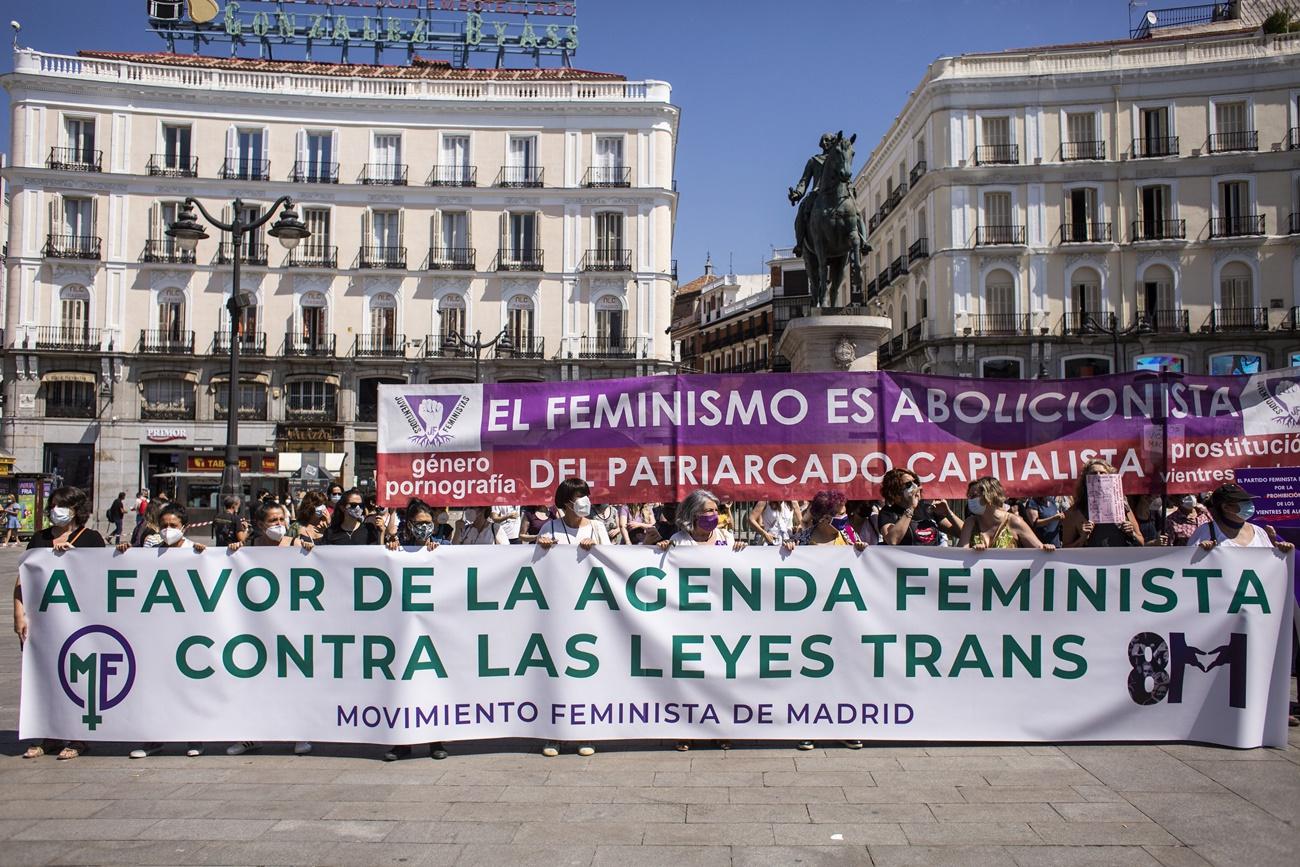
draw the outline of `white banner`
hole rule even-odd
[[[624,738],[847,739],[930,741],[1196,741],[1242,747],[1285,746],[1293,596],[1291,558],[1270,550],[1100,549],[1039,554],[907,548],[750,550],[556,547],[443,547],[434,552],[372,548],[246,549],[237,552],[176,550],[29,552],[20,573],[31,631],[23,660],[20,736],[116,741],[301,740],[395,744],[505,737],[592,740]]]

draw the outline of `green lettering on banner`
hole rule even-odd
[[[234,677],[244,679],[255,677],[262,672],[267,661],[267,652],[265,646],[257,636],[245,633],[236,636],[226,643],[222,655],[223,665],[228,674]],[[254,661],[252,665],[247,667],[241,667],[237,665],[234,657],[237,650],[244,644],[254,649]]]
[[[643,578],[652,577],[661,581],[667,576],[663,571],[655,567],[644,567],[633,571],[626,581],[625,591],[628,599],[634,608],[646,612],[661,610],[666,606],[666,591],[661,587],[656,590],[653,601],[646,601],[637,594],[637,586]]]
[[[812,678],[819,678],[827,676],[831,673],[834,667],[833,657],[816,649],[820,645],[829,645],[833,642],[831,636],[820,634],[807,636],[801,644],[801,649],[804,656],[811,660],[821,663],[821,667],[813,669],[806,665],[799,670],[802,676]]]
[[[737,678],[737,667],[743,651],[750,641],[752,636],[745,634],[740,635],[734,648],[729,647],[724,636],[715,634],[710,637],[723,660],[725,668],[725,678],[729,680]]]
[[[120,587],[118,581],[126,579],[134,580],[137,576],[136,570],[108,570],[107,574],[108,582],[108,590],[107,609],[108,613],[118,613],[118,599],[130,598],[135,597],[134,589]]]
[[[1199,569],[1187,568],[1183,570],[1183,576],[1194,578],[1197,584],[1198,613],[1205,614],[1210,613],[1209,594],[1209,578],[1222,578],[1222,569]]]
[[[1019,597],[1019,611],[1030,611],[1030,579],[1031,573],[1029,569],[1023,569],[1019,572],[1009,588],[1004,588],[995,569],[985,567],[984,573],[982,600],[982,610],[989,611],[993,609],[993,600],[995,596],[1004,607],[1009,607],[1015,598]]]
[[[301,610],[301,606],[304,601],[308,603],[312,609],[319,612],[324,610],[319,598],[325,587],[324,577],[318,570],[311,568],[290,568],[290,610],[295,611]],[[313,581],[310,588],[302,587],[303,578],[309,578]]]
[[[1085,596],[1094,611],[1101,612],[1106,611],[1106,594],[1107,575],[1105,567],[1098,567],[1095,571],[1095,584],[1090,584],[1083,571],[1073,568],[1067,569],[1067,611],[1073,613],[1079,610],[1079,596]]]
[[[504,677],[509,675],[509,669],[505,667],[491,667],[490,660],[489,635],[480,633],[477,638],[478,654],[478,676],[482,678],[493,677]]]
[[[907,596],[923,596],[927,593],[924,587],[914,587],[909,585],[907,579],[914,577],[926,577],[930,574],[928,568],[918,567],[897,567],[896,572],[896,610],[900,612],[907,610]]]
[[[150,613],[155,605],[170,604],[174,613],[184,613],[184,607],[168,570],[159,569],[147,593],[141,608],[141,613]]]
[[[51,577],[45,588],[39,605],[38,610],[44,612],[52,605],[58,604],[67,606],[69,613],[80,613],[80,608],[65,571],[61,569],[56,569],[52,571]]]
[[[520,570],[508,596],[505,606],[505,610],[512,610],[521,602],[534,602],[539,610],[550,610],[536,574],[531,566],[524,566]]]
[[[1053,669],[1053,675],[1058,678],[1070,680],[1083,677],[1087,670],[1087,662],[1086,658],[1067,649],[1071,645],[1084,646],[1084,637],[1076,635],[1061,635],[1053,642],[1053,650],[1058,659],[1064,662],[1073,663],[1074,667],[1069,669],[1064,669],[1059,666]]]
[[[816,591],[815,581],[809,573],[801,569],[785,568],[777,568],[775,572],[775,611],[796,611],[803,610],[810,606],[815,597]],[[804,596],[797,601],[790,601],[786,595],[786,586],[788,578],[796,578],[804,584]]]
[[[969,668],[977,670],[986,678],[993,678],[993,673],[977,635],[967,633],[959,647],[956,658],[948,673],[948,677],[958,677],[962,671]]]
[[[1130,594],[1131,596],[1131,570],[1128,568],[1120,568],[1119,601],[1119,611],[1123,613],[1128,613],[1131,609]]]
[[[595,645],[598,639],[596,635],[588,633],[579,633],[570,637],[566,643],[566,652],[573,660],[586,663],[586,668],[576,668],[571,665],[566,667],[565,672],[566,676],[578,679],[590,677],[596,674],[599,669],[599,660],[596,655],[583,649],[582,645]]]
[[[1270,614],[1271,610],[1266,591],[1256,573],[1252,570],[1243,570],[1227,612],[1229,614],[1237,614],[1245,605],[1253,605],[1259,607],[1261,614]]]
[[[274,606],[279,597],[280,592],[278,578],[271,570],[259,567],[247,570],[241,574],[237,584],[237,595],[241,603],[246,609],[256,612],[265,612]],[[262,578],[267,583],[267,591],[266,598],[260,602],[254,602],[249,593],[249,585],[254,578]]]
[[[615,611],[620,610],[603,568],[598,566],[592,568],[575,605],[575,611],[585,610],[588,604],[594,602],[604,602],[609,610]]]
[[[392,597],[392,583],[388,574],[382,569],[371,567],[355,567],[353,572],[354,601],[353,606],[355,611],[378,611],[387,606]],[[367,579],[374,579],[379,582],[380,592],[378,598],[373,601],[367,601],[365,593],[365,583]]]
[[[704,644],[704,635],[672,635],[672,678],[677,679],[689,679],[704,678],[705,674],[702,670],[685,668],[687,662],[699,662],[702,658],[702,653],[685,649],[687,644]]]
[[[432,589],[430,584],[417,583],[414,579],[422,577],[433,577],[435,570],[431,567],[407,567],[402,569],[402,611],[407,612],[431,612],[435,610],[435,603],[431,601],[427,602],[421,602],[415,601],[415,595],[426,595],[431,593]]]
[[[658,668],[649,668],[642,665],[642,636],[638,634],[631,634],[630,639],[630,651],[631,659],[630,676],[635,677],[663,677],[663,670]]]
[[[708,601],[696,602],[690,601],[692,596],[707,594],[709,589],[707,584],[694,584],[689,580],[694,577],[708,578],[711,572],[708,568],[681,568],[678,572],[678,611],[711,611],[711,605]]]
[[[186,677],[193,679],[204,679],[211,676],[215,673],[213,667],[193,668],[188,661],[188,652],[191,647],[198,646],[210,649],[214,646],[214,641],[206,636],[196,635],[185,638],[178,646],[176,653],[176,664],[179,671]]]
[[[937,664],[941,654],[941,643],[935,636],[923,634],[906,635],[906,677],[911,678],[915,677],[918,668],[924,668],[931,677],[941,677]],[[920,652],[920,647],[924,643],[928,650],[924,653]]]
[[[789,661],[789,653],[782,650],[776,649],[776,645],[789,645],[792,641],[791,636],[781,635],[760,635],[759,640],[759,679],[772,679],[791,678],[792,672],[788,669],[774,667],[774,663],[785,662]]]
[[[891,634],[874,634],[872,635],[862,635],[860,639],[862,643],[873,648],[873,656],[872,677],[884,677],[884,645],[897,643],[897,635]]]
[[[953,583],[953,578],[970,578],[970,569],[953,567],[954,568],[940,568],[938,579],[938,611],[969,611],[971,607],[969,602],[955,601],[952,597],[958,595],[963,595],[969,592],[969,586],[965,584],[957,584]]]
[[[363,664],[362,678],[366,680],[372,679],[376,670],[380,672],[386,680],[395,680],[391,667],[396,655],[396,649],[393,641],[386,636],[372,635],[365,635],[362,642]]]
[[[416,640],[401,678],[404,682],[411,680],[418,671],[433,671],[438,678],[447,678],[447,673],[434,644],[431,637],[427,635],[419,635]]]
[[[289,637],[284,635],[278,635],[276,644],[277,678],[284,678],[288,676],[289,665],[291,661],[300,674],[309,679],[314,676],[314,644],[312,636],[308,635],[303,637],[303,645],[301,651],[295,647]]]
[[[320,640],[322,644],[330,645],[333,650],[333,677],[337,679],[342,678],[344,669],[343,660],[343,648],[356,642],[356,637],[348,634],[326,634],[321,636]]]
[[[539,668],[547,672],[548,677],[553,678],[558,677],[558,673],[543,634],[534,633],[530,635],[515,671],[515,676],[524,676],[530,668]]]
[[[761,606],[761,595],[762,573],[761,568],[755,567],[750,570],[749,586],[745,585],[737,571],[731,568],[724,567],[722,592],[723,602],[723,611],[734,611],[734,597],[739,595],[747,609],[751,611],[759,610]]]
[[[1154,602],[1150,600],[1144,600],[1141,606],[1143,610],[1155,613],[1167,613],[1175,609],[1177,602],[1177,597],[1173,589],[1154,583],[1157,578],[1173,579],[1174,574],[1172,570],[1165,568],[1150,568],[1143,574],[1141,583],[1143,590],[1164,600],[1163,602]]]
[[[499,609],[499,603],[491,600],[486,602],[480,601],[478,594],[478,567],[469,567],[467,571],[467,610],[472,611],[495,610]]]
[[[1014,674],[1014,662],[1018,660],[1027,673],[1033,678],[1040,678],[1042,669],[1042,635],[1035,634],[1030,636],[1030,649],[1028,654],[1013,635],[1003,635],[1003,664],[1002,677],[1011,678]]]
[[[850,602],[857,611],[864,612],[868,610],[865,601],[862,596],[851,568],[844,567],[837,571],[836,577],[828,594],[822,610],[827,612],[832,611],[837,604]]]
[[[214,612],[232,573],[232,569],[226,568],[219,571],[217,581],[210,593],[204,585],[199,570],[187,570],[191,585],[203,611],[208,614]]]

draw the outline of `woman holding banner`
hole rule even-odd
[[[971,481],[967,491],[967,509],[970,516],[965,522],[959,545],[980,551],[992,548],[1001,549],[1032,548],[1053,551],[1055,546],[1041,542],[1025,520],[1005,507],[1007,501],[1004,489],[998,479],[990,476]]]
[[[453,545],[484,545],[509,544],[501,526],[491,520],[490,507],[471,507],[463,510],[463,519],[457,523],[452,539]]]
[[[879,534],[883,544],[896,545],[937,546],[947,544],[945,535],[958,536],[963,530],[963,522],[953,514],[944,500],[927,503],[922,500],[922,486],[916,474],[906,469],[896,468],[886,473],[881,482],[881,494],[885,504],[878,515]]]
[[[1294,546],[1289,542],[1279,539],[1268,528],[1249,522],[1255,513],[1253,499],[1244,489],[1233,483],[1223,484],[1213,492],[1210,499],[1210,520],[1198,527],[1189,540],[1188,545],[1198,545],[1206,551],[1220,545],[1227,547],[1275,547],[1282,552],[1291,552]]]
[[[1086,462],[1076,483],[1073,505],[1066,512],[1062,525],[1062,538],[1064,547],[1117,547],[1140,546],[1145,544],[1135,515],[1122,496],[1122,489],[1116,492],[1114,509],[1102,508],[1102,502],[1089,507],[1089,477],[1116,475],[1116,469],[1104,460],[1097,458]],[[1119,517],[1122,508],[1122,520],[1093,520],[1098,518]]]
[[[661,551],[676,546],[717,546],[739,551],[747,547],[745,542],[736,540],[733,533],[720,525],[719,500],[711,491],[700,489],[689,494],[676,510],[677,531],[668,539],[657,543]]]

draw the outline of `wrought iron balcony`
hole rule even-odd
[[[1300,330],[1300,306],[1292,306],[1290,309],[1282,327],[1288,330],[1295,331]]]
[[[1092,160],[1106,160],[1105,142],[1101,140],[1086,140],[1075,142],[1065,142],[1061,144],[1062,154],[1062,160],[1067,161]]]
[[[1218,308],[1211,311],[1208,321],[1208,330],[1215,333],[1228,332],[1255,332],[1268,330],[1268,312],[1266,307],[1241,307],[1239,308]]]
[[[976,149],[976,165],[1013,164],[1020,164],[1019,144],[992,144],[990,145],[979,145]]]
[[[899,256],[892,261],[889,266],[890,282],[908,273],[908,264],[906,256]]]
[[[266,336],[265,332],[241,333],[238,343],[238,347],[240,355],[257,356],[266,356]],[[229,331],[215,331],[211,350],[213,355],[228,355],[230,350],[231,342]]]
[[[337,246],[306,242],[301,244],[289,251],[285,264],[291,267],[337,268]]]
[[[238,412],[238,419],[249,421],[266,421],[268,417],[267,405],[264,401],[251,406],[247,405],[240,405]],[[223,402],[225,398],[225,388],[224,384],[217,390],[214,402],[214,419],[219,420],[227,420],[228,412]]]
[[[45,258],[99,260],[101,257],[101,240],[98,236],[68,235],[49,234],[43,252]]]
[[[39,350],[70,351],[99,351],[101,347],[101,329],[77,326],[37,326],[35,348]]]
[[[543,186],[543,180],[544,174],[541,166],[504,166],[500,169],[494,185],[498,187],[527,188],[538,188]]]
[[[908,249],[907,258],[910,263],[919,261],[929,257],[928,242],[928,238],[922,237],[913,242]]]
[[[270,177],[270,159],[256,160],[238,158],[234,159],[228,159],[223,162],[220,174],[221,179],[230,180],[268,181]]]
[[[1300,234],[1300,213],[1294,212],[1289,215],[1288,228],[1288,235]]]
[[[1134,327],[1158,334],[1184,334],[1190,332],[1188,311],[1179,309],[1156,309],[1148,311],[1139,308],[1135,314]]]
[[[874,232],[879,226],[881,219],[878,213],[870,216],[868,220],[868,233],[870,234]]]
[[[518,337],[511,335],[507,335],[503,346],[497,346],[495,350],[496,357],[500,359],[544,359],[544,338],[537,336],[530,336]]]
[[[306,422],[334,422],[338,421],[337,405],[334,398],[330,397],[320,401],[314,400],[310,401],[311,405],[296,405],[292,402],[286,402],[285,411],[286,420]]]
[[[887,212],[892,212],[901,203],[907,192],[909,186],[905,183],[902,183],[892,189],[886,199],[884,204]]]
[[[381,185],[406,186],[408,182],[408,166],[404,164],[376,163],[368,163],[363,166],[361,178],[361,183],[367,185]]]
[[[642,357],[647,340],[643,338],[632,338],[620,336],[581,337],[579,357],[584,358],[609,359],[632,359]]]
[[[472,247],[430,247],[424,270],[474,271],[476,266],[476,250]]]
[[[353,356],[359,358],[367,357],[372,358],[405,358],[406,338],[401,334],[365,333],[356,335],[353,350]]]
[[[168,238],[164,239],[148,239],[140,259],[141,263],[196,264],[196,252],[183,250],[175,240]]]
[[[431,358],[463,358],[470,357],[470,351],[451,335],[428,334],[424,342],[424,356]]]
[[[615,272],[632,270],[631,261],[631,251],[626,249],[588,249],[581,262],[581,270],[591,272]]]
[[[618,188],[631,186],[631,166],[593,166],[588,168],[582,180],[581,186],[592,188]]]
[[[909,173],[909,184],[915,186],[917,182],[927,171],[927,164],[925,160],[918,160]]]
[[[869,280],[864,288],[864,293],[867,300],[869,300],[875,297],[879,294],[880,288],[877,280],[874,278]]]
[[[161,404],[150,404],[146,403],[141,406],[140,415],[141,420],[192,420],[196,419],[195,403],[192,401],[183,405]]]
[[[187,178],[198,178],[198,157],[184,157],[174,154],[152,154],[146,165],[148,175],[156,177]]]
[[[102,172],[102,151],[88,148],[76,147],[52,147],[47,162],[47,168],[55,170],[81,172]]]
[[[1132,153],[1134,158],[1159,158],[1179,155],[1179,136],[1165,136],[1163,137],[1139,137],[1132,140]]]
[[[1030,332],[1029,318],[1028,314],[1003,313],[989,313],[970,316],[970,335],[976,337],[1028,336]]]
[[[907,343],[908,347],[913,347],[924,341],[924,322],[919,322],[909,328],[906,333]]]
[[[1111,222],[1088,222],[1082,223],[1068,222],[1061,225],[1061,233],[1062,243],[1110,243],[1113,239],[1112,226]]]
[[[878,344],[876,352],[878,366],[887,364],[891,362],[893,354],[892,349],[892,343],[887,340],[883,340]]]
[[[1062,319],[1061,330],[1062,335],[1105,335],[1118,328],[1116,315],[1109,312],[1102,312],[1072,311],[1065,314]]]
[[[530,251],[523,251],[518,253],[503,251],[499,252],[493,263],[492,270],[499,271],[544,271],[543,256],[543,251],[535,249]]]
[[[1026,227],[1019,225],[1011,224],[1009,225],[998,225],[978,226],[976,232],[976,246],[1003,245],[1025,245],[1027,236]]]
[[[1132,223],[1131,234],[1133,242],[1173,240],[1182,240],[1186,238],[1186,220],[1137,220]]]
[[[245,241],[242,246],[241,253],[241,264],[264,266],[268,265],[268,246],[263,243],[252,243]],[[233,242],[224,242],[219,245],[216,263],[220,265],[232,264],[234,259],[234,247]]]
[[[1258,150],[1258,130],[1240,130],[1229,132],[1217,133],[1209,135],[1209,152],[1214,153],[1253,151]]]
[[[288,331],[285,336],[284,355],[292,357],[333,357],[335,353],[335,334],[326,334],[305,336]]]
[[[154,330],[142,329],[140,335],[139,352],[147,354],[175,354],[194,355],[194,332],[187,330]]]
[[[1265,214],[1246,214],[1227,217],[1212,218],[1210,225],[1210,237],[1215,238],[1241,237],[1248,236],[1259,236],[1265,234]]]
[[[427,180],[426,185],[440,187],[477,187],[477,167],[469,165],[434,165]]]
[[[403,270],[407,268],[407,256],[405,247],[375,246],[362,246],[359,251],[357,265],[358,269],[380,269]]]
[[[336,162],[327,163],[309,160],[295,161],[290,177],[291,182],[300,183],[335,184],[339,183],[340,164]]]
[[[888,264],[877,274],[876,283],[878,291],[882,291],[889,286],[892,281]]]
[[[47,395],[45,403],[45,417],[52,418],[94,419],[97,414],[95,385],[79,383],[55,383],[52,385],[61,385],[84,386],[81,388],[64,390],[57,394],[49,394],[47,385]]]

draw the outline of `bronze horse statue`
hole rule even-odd
[[[867,249],[861,219],[856,209],[851,184],[855,134],[846,139],[841,131],[830,138],[808,218],[806,243],[801,247],[811,293],[816,307],[842,307],[837,302],[846,262],[850,268],[850,292],[860,294],[862,289],[862,250]]]

